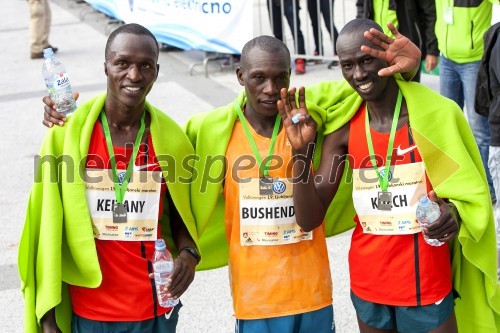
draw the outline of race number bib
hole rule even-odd
[[[312,240],[312,232],[304,232],[296,222],[295,213],[293,202],[293,184],[286,178],[266,178],[252,178],[249,182],[239,183],[240,223],[240,240],[242,246],[267,245],[280,245],[294,243],[307,240]]]
[[[391,193],[392,209],[389,211],[378,210],[378,197],[381,190],[376,172],[373,168],[353,169],[353,196],[354,206],[364,233],[380,235],[398,235],[419,233],[421,229],[416,219],[416,210],[418,203],[418,198],[422,195],[427,194],[427,185],[424,166],[422,162],[406,164],[390,167],[388,191]],[[382,167],[379,171],[384,172]]]
[[[134,241],[141,241],[156,240],[157,236],[158,217],[162,177],[161,172],[155,171],[135,171],[133,172],[122,204],[126,210],[126,222],[122,223],[117,223],[113,221],[114,207],[116,206],[114,186],[111,170],[87,169],[85,176],[87,200],[93,225],[94,237],[101,240]]]

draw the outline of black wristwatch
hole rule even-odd
[[[191,247],[184,247],[179,250],[179,253],[183,251],[184,250],[188,252],[196,259],[198,265],[199,261],[200,263],[201,257],[200,255],[195,248]]]

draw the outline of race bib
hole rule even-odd
[[[427,185],[424,166],[422,162],[392,166],[391,165],[389,177],[389,186],[387,191],[391,193],[391,199],[392,209],[389,211],[378,210],[378,197],[381,190],[376,172],[373,168],[353,169],[353,198],[354,206],[364,233],[380,235],[398,235],[419,233],[421,229],[416,219],[416,210],[418,203],[418,198],[422,195],[427,194]],[[379,169],[382,175],[385,171],[383,167]]]
[[[239,183],[240,223],[240,240],[242,246],[267,245],[280,245],[294,243],[307,240],[312,240],[312,232],[304,232],[296,222],[293,200],[293,185],[288,178],[253,178],[246,182]]]
[[[127,221],[123,223],[115,223],[113,220],[113,210],[116,204],[114,186],[112,175],[112,171],[108,169],[103,170],[99,169],[86,169],[85,179],[87,200],[93,225],[94,237],[101,240],[134,241],[149,241],[157,239],[158,216],[160,199],[162,175],[160,171],[134,171],[131,176],[124,199],[123,204],[126,210]],[[120,173],[118,176],[119,179],[123,178]]]

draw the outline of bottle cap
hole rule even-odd
[[[430,201],[430,200],[427,195],[423,195],[419,197],[419,204],[423,206],[425,206],[429,205]]]
[[[160,239],[162,238],[155,240],[155,250],[164,250],[166,249],[166,245],[164,239]]]
[[[47,48],[43,50],[43,54],[45,59],[51,59],[49,58],[53,57],[54,53],[52,49],[53,48]]]

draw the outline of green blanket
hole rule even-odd
[[[97,256],[83,179],[86,157],[93,127],[104,105],[106,94],[101,94],[80,106],[64,127],[58,127],[48,130],[43,142],[34,183],[31,189],[24,227],[19,246],[18,262],[22,291],[25,301],[25,332],[42,332],[38,322],[49,309],[56,307],[56,316],[59,326],[63,332],[70,332],[71,306],[67,289],[68,284],[92,288],[99,287],[102,278]],[[189,203],[190,193],[189,183],[176,180],[190,179],[190,172],[181,166],[186,155],[193,153],[193,149],[185,134],[178,125],[161,111],[146,103],[151,119],[150,129],[153,145],[174,203],[195,242],[198,242],[194,220]],[[175,250],[168,225],[164,225],[163,229],[169,246]],[[164,161],[173,162],[167,165]]]
[[[429,179],[437,195],[443,198],[447,198],[455,204],[462,220],[459,235],[451,245],[452,259],[453,285],[462,298],[455,300],[456,305],[455,309],[460,332],[500,332],[500,290],[497,279],[497,259],[493,215],[486,177],[477,146],[469,126],[461,110],[456,104],[418,83],[409,83],[397,80],[407,104],[413,136],[424,161]],[[357,94],[353,94],[339,103],[337,99],[331,96],[331,91],[338,88],[336,83],[325,82],[306,91],[318,108],[326,110],[328,115],[325,134],[333,132],[349,121],[361,105],[362,100]],[[352,218],[347,217],[333,221],[346,227],[352,223]],[[347,200],[339,203],[340,207],[352,206],[352,200],[344,196]]]

